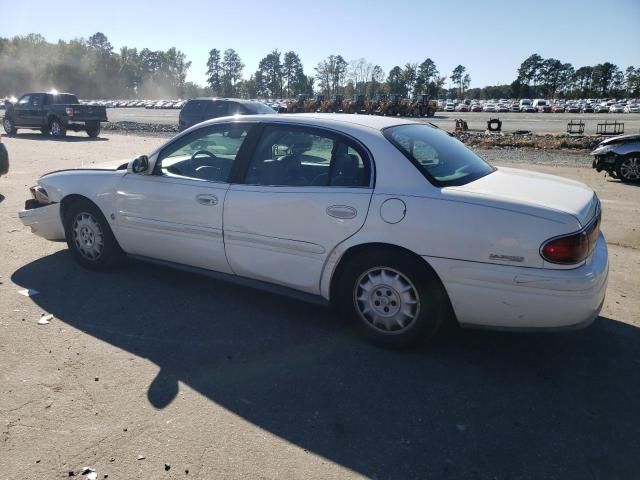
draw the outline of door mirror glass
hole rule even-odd
[[[142,173],[148,170],[149,164],[148,157],[145,155],[141,155],[132,161],[131,169],[133,173]]]

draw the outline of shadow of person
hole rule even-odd
[[[462,332],[455,337],[437,340],[425,347],[403,352],[382,351],[363,342],[327,309],[185,273],[137,263],[113,273],[88,272],[75,265],[65,250],[25,265],[12,274],[12,281],[24,288],[35,288],[42,293],[30,299],[61,321],[100,340],[158,364],[160,373],[144,387],[151,405],[163,409],[177,398],[179,381],[247,421],[291,443],[370,478],[635,478],[640,450],[640,409],[637,409],[640,328],[601,316],[588,330],[554,334],[522,334]]]

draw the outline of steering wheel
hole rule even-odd
[[[197,150],[191,157],[191,162],[193,162],[197,156],[201,154],[206,155],[212,158],[217,158],[214,154],[206,150]]]
[[[209,157],[213,159],[217,158],[216,155],[206,150],[199,150],[193,153],[189,161],[189,175],[195,178],[199,178],[198,175],[198,169],[204,166],[198,162],[196,158],[200,155],[204,155]]]

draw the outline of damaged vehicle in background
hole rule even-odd
[[[7,174],[9,170],[9,159],[8,152],[5,145],[2,142],[2,138],[0,138],[0,176]]]
[[[613,177],[625,182],[633,183],[640,182],[640,134],[628,134],[607,139],[600,143],[590,154],[595,157],[591,166],[598,172],[605,171]]]
[[[339,308],[369,339],[388,347],[405,347],[431,337],[449,321],[468,327],[526,330],[548,330],[584,327],[597,317],[604,301],[608,275],[607,245],[600,231],[601,209],[597,195],[584,184],[550,175],[490,165],[453,137],[431,125],[388,116],[301,114],[228,117],[205,122],[186,130],[156,150],[132,160],[50,173],[40,178],[19,218],[39,237],[66,242],[73,258],[84,267],[97,270],[113,268],[125,255]]]

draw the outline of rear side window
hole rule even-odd
[[[205,113],[208,105],[213,102],[206,100],[189,100],[182,109],[184,113],[197,114],[201,114]]]
[[[264,130],[253,155],[246,178],[246,183],[251,185],[321,187],[333,186],[348,187],[370,187],[371,168],[368,159],[350,142],[340,136],[325,131],[294,126],[267,126]]]
[[[215,102],[210,102],[206,109],[205,113],[208,117],[213,118],[223,117],[224,116],[229,115],[229,103],[224,101],[213,101]]]
[[[75,95],[65,94],[58,94],[54,95],[51,95],[51,103],[54,104],[77,104],[79,103]]]

